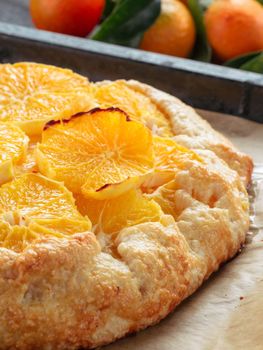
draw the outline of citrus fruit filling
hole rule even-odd
[[[68,70],[34,63],[0,64],[0,247],[20,252],[45,238],[54,239],[69,239],[73,234],[93,231],[98,237],[100,243],[113,241],[115,236],[124,228],[147,222],[161,222],[164,214],[169,214],[176,218],[178,207],[175,195],[177,187],[175,176],[178,170],[189,168],[193,162],[202,162],[201,158],[194,152],[176,143],[173,138],[173,132],[170,122],[153,101],[148,97],[123,81],[90,84],[87,79]]]
[[[69,70],[41,64],[29,63],[18,63],[13,65],[9,64],[4,64],[0,65],[0,121],[6,122],[10,121],[20,126],[29,135],[36,134],[40,134],[45,123],[52,119],[56,119],[67,118],[74,114],[84,110],[88,110],[95,106],[90,94],[90,85],[87,79]]]
[[[152,171],[154,163],[152,137],[150,130],[140,123],[129,119],[126,113],[119,109],[111,108],[109,109],[95,109],[87,113],[77,115],[66,121],[48,123],[42,135],[42,141],[38,146],[36,152],[37,164],[41,173],[51,178],[64,182],[67,188],[76,193],[81,193],[85,196],[100,199],[105,199],[118,196],[132,188],[139,186]]]
[[[182,203],[178,203],[176,199],[176,190],[178,189],[175,181],[171,179],[171,181],[157,188],[154,192],[150,194],[146,194],[147,198],[152,200],[159,204],[165,214],[167,214],[172,215],[175,219],[177,216],[178,210],[178,206]]]
[[[160,171],[164,170],[167,171],[173,171],[177,168],[183,168],[187,160],[202,162],[201,157],[193,151],[190,150],[178,144],[177,142],[170,138],[166,138],[154,136],[153,140],[155,157],[155,165],[156,169]]]
[[[186,148],[180,145],[175,141],[171,138],[165,138],[154,135],[153,137],[154,157],[155,161],[154,172],[151,177],[148,178],[143,185],[145,192],[151,191],[166,183],[170,182],[174,177],[178,170],[188,168],[186,167],[191,166],[192,162],[203,162],[201,158],[198,154],[193,151]]]
[[[14,125],[4,123],[0,122],[0,185],[12,179],[14,172],[14,164],[22,164],[25,159],[29,140],[23,131]]]
[[[164,136],[173,136],[172,127],[170,121],[165,116],[150,99],[150,98],[131,88],[121,81],[114,82],[109,82],[93,84],[91,88],[95,99],[101,108],[117,107],[125,111],[130,117],[130,118],[141,122],[152,130],[153,134]]]
[[[93,229],[96,234],[101,233],[111,233],[109,234],[117,233],[123,228],[146,222],[150,222],[159,221],[163,214],[161,209],[157,202],[148,198],[138,189],[133,189],[118,197],[106,200],[98,200],[91,198],[85,198],[82,194],[76,195],[76,203],[79,210],[83,215],[87,215],[93,223]]]
[[[0,189],[0,219],[1,223],[0,230],[0,244],[1,246],[18,250],[22,249],[27,242],[36,238],[40,235],[46,235],[62,237],[70,234],[88,231],[91,229],[91,223],[88,218],[84,218],[77,210],[73,196],[62,184],[46,178],[39,174],[25,174],[4,185]]]

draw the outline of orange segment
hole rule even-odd
[[[50,123],[43,132],[42,143],[38,145],[36,152],[37,163],[40,170],[44,175],[64,182],[67,187],[74,193],[82,192],[85,196],[100,199],[115,197],[142,183],[153,168],[153,149],[151,132],[142,124],[135,121],[131,121],[123,111],[111,108],[106,110],[96,109],[86,113],[74,116],[69,121]]]
[[[13,164],[21,164],[25,159],[29,140],[27,136],[25,135],[23,131],[14,125],[6,124],[0,122],[0,185],[12,179],[13,175]]]
[[[76,203],[80,212],[84,215],[88,215],[94,225],[93,228],[96,233],[116,233],[126,227],[131,226],[145,222],[149,222],[160,221],[160,219],[163,214],[161,208],[157,203],[143,195],[140,190],[136,190],[132,189],[119,197],[107,200],[102,200],[88,199],[80,194],[76,195]]]
[[[26,174],[4,185],[0,189],[0,246],[15,249],[23,249],[28,243],[42,235],[49,235],[61,237],[80,232],[89,231],[92,226],[88,218],[84,218],[78,211],[75,205],[75,201],[71,193],[62,184],[46,178],[41,175],[35,174]]]
[[[29,135],[37,134],[41,133],[42,129],[46,122],[53,119],[69,118],[72,115],[78,112],[89,109],[95,106],[90,94],[89,83],[87,79],[69,70],[41,64],[31,63],[18,63],[13,65],[9,64],[4,64],[0,65],[0,121],[12,121],[18,125]]]
[[[98,103],[102,108],[117,107],[123,110],[134,120],[140,121],[150,129],[151,129],[153,133],[162,136],[173,136],[172,128],[169,121],[149,98],[141,93],[134,90],[121,81],[117,81],[115,82],[109,82],[101,84],[99,83],[92,86],[94,96]]]

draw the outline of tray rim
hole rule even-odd
[[[34,28],[7,23],[0,21],[0,46],[3,42],[2,54],[3,60],[8,59],[9,50],[12,58],[12,46],[17,41],[20,46],[24,43],[34,47],[35,45],[45,50],[49,47],[53,49],[63,49],[71,54],[77,52],[76,56],[103,57],[129,65],[144,67],[152,72],[165,72],[166,76],[173,75],[185,76],[189,81],[189,76],[197,85],[198,92],[198,85],[207,84],[205,80],[212,81],[216,90],[212,89],[213,93],[214,102],[204,102],[204,95],[200,99],[200,95],[186,91],[185,98],[187,103],[194,105],[194,107],[229,114],[240,116],[244,118],[258,122],[263,123],[263,86],[263,75],[208,63],[143,51],[137,49],[124,47],[107,43],[95,41],[85,38],[81,38],[39,30]],[[235,98],[232,103],[229,98],[224,98],[224,92],[225,88],[235,90]],[[181,85],[181,91],[183,92],[185,87]],[[214,105],[215,100],[218,104]],[[5,53],[5,44],[7,51]],[[168,88],[172,86],[167,85]]]
[[[8,36],[22,39],[26,39],[30,41],[41,42],[54,46],[59,46],[82,51],[88,51],[92,53],[119,58],[126,60],[132,60],[143,63],[159,66],[164,66],[168,68],[175,68],[175,69],[203,75],[205,70],[206,75],[214,77],[240,82],[244,82],[254,83],[260,86],[263,86],[263,78],[261,74],[257,73],[249,72],[205,62],[197,61],[189,59],[154,53],[134,48],[126,47],[97,41],[86,38],[82,38],[56,33],[46,31],[18,25],[6,23],[0,21],[0,35]],[[228,73],[223,76],[223,74]]]

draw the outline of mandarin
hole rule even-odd
[[[87,36],[98,23],[102,15],[105,5],[105,0],[48,0],[50,1],[42,0],[30,0],[30,11],[33,22],[37,28],[54,32],[83,37]]]
[[[223,61],[231,59],[242,54],[263,49],[263,6],[254,0],[216,0],[209,7],[205,15],[205,22],[207,31],[208,39],[218,59]]]
[[[145,33],[141,42],[140,47],[141,49],[174,56],[185,57],[189,56],[194,46],[195,42],[196,33],[194,21],[190,12],[184,4],[178,0],[162,0],[161,5],[161,14],[157,20]]]

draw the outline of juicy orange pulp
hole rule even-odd
[[[123,81],[116,81],[114,82],[106,82],[94,84],[91,87],[93,95],[99,106],[102,108],[116,107],[121,109],[127,113],[131,119],[142,122],[145,125],[153,132],[151,133],[161,136],[171,136],[173,135],[171,123],[158,108],[150,99],[150,98],[135,90],[130,87]]]
[[[179,145],[172,139],[173,133],[170,122],[154,103],[150,99],[121,81],[96,84],[89,84],[86,79],[70,71],[48,66],[28,63],[12,65],[0,65],[0,175],[0,182],[8,173],[7,183],[0,187],[0,246],[20,252],[32,242],[45,237],[67,238],[73,234],[92,230],[97,234],[103,233],[112,235],[127,227],[146,222],[160,221],[165,213],[174,215],[174,207],[173,194],[176,188],[172,180],[179,169],[189,166],[188,162],[202,161],[197,154]],[[95,105],[103,106],[69,117],[74,113]],[[30,141],[18,125],[32,136]],[[154,192],[150,195],[141,191]]]
[[[203,162],[200,156],[194,152],[180,145],[171,138],[166,138],[155,136],[153,138],[154,152],[155,166],[155,170],[152,176],[148,178],[146,182],[143,185],[145,192],[150,192],[160,186],[172,180],[179,169],[183,169],[188,167],[190,162]]]
[[[96,105],[90,94],[90,85],[87,79],[69,70],[41,64],[29,63],[18,63],[13,65],[9,64],[4,64],[0,65],[0,121],[11,122],[19,126],[29,135],[38,135],[41,133],[45,123],[52,119],[68,118],[78,112],[92,108]]]
[[[68,121],[53,123],[47,126],[42,136],[42,142],[38,145],[36,153],[37,163],[41,173],[49,177],[61,181],[74,193],[81,193],[85,196],[100,199],[115,197],[142,183],[146,176],[153,170],[153,149],[151,132],[142,123],[131,121],[123,111],[111,108],[106,110],[96,109],[86,113],[74,116]]]
[[[106,200],[98,200],[91,198],[86,198],[80,194],[76,195],[76,203],[80,212],[84,215],[86,215],[91,219],[95,233],[117,233],[123,228],[146,222],[159,221],[163,214],[158,204],[154,200],[149,199],[138,190],[132,189],[118,197]]]
[[[6,184],[0,188],[0,245],[17,250],[23,249],[29,238],[34,239],[40,235],[48,235],[61,237],[74,233],[88,231],[91,229],[91,224],[88,218],[84,218],[77,210],[73,196],[62,184],[49,179],[37,174],[25,174]]]

